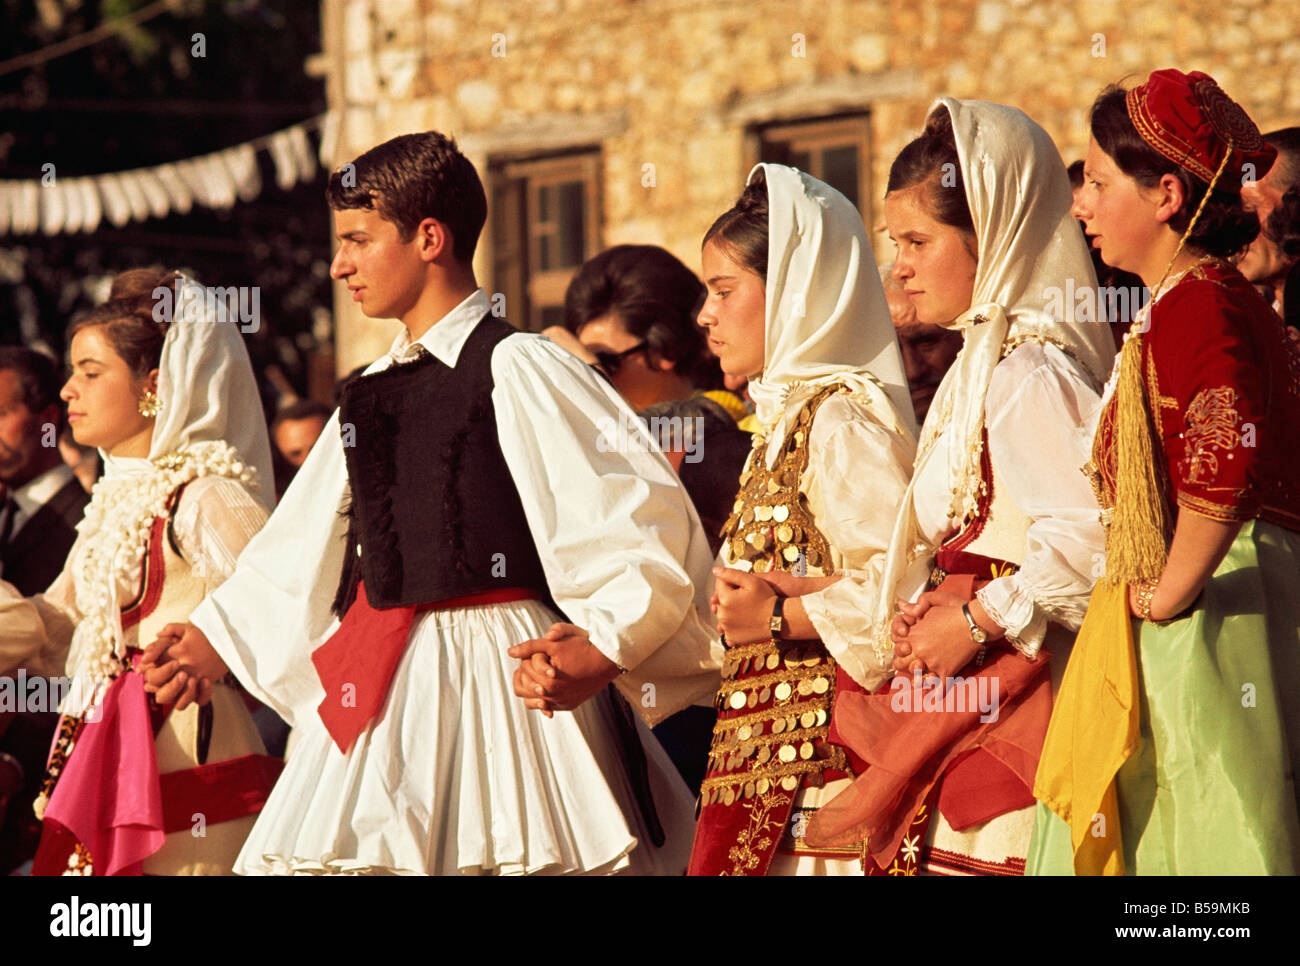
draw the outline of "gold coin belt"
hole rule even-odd
[[[701,787],[701,806],[732,803],[766,793],[774,787],[793,792],[803,780],[821,786],[823,770],[849,771],[843,750],[827,741],[835,688],[836,664],[819,642],[784,643],[770,640],[729,650],[723,668],[724,680],[716,700],[720,715],[714,729],[707,776]]]

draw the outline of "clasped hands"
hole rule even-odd
[[[915,603],[899,601],[899,614],[892,620],[890,632],[894,648],[893,667],[897,672],[931,674],[946,678],[953,676],[974,658],[981,645],[972,639],[970,627],[961,611],[962,604],[969,604],[974,619],[988,634],[988,640],[993,641],[1003,636],[1005,630],[992,621],[977,602],[954,593],[936,590],[923,593]]]
[[[621,673],[621,669],[593,645],[586,630],[570,623],[558,622],[551,626],[542,638],[525,641],[508,649],[507,654],[521,661],[513,676],[513,689],[516,696],[524,699],[525,706],[551,718],[556,710],[572,710],[596,694]]]
[[[144,650],[136,669],[145,678],[145,691],[154,694],[159,704],[175,703],[175,710],[182,710],[192,703],[206,705],[211,698],[213,683],[227,675],[228,668],[202,632],[191,623],[171,623],[159,630],[157,639]]]

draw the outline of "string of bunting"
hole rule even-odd
[[[328,112],[295,125],[220,151],[184,160],[121,172],[62,178],[54,168],[43,178],[0,181],[0,235],[24,235],[39,232],[49,235],[95,232],[104,219],[116,229],[135,221],[189,213],[195,205],[218,210],[230,209],[237,201],[250,202],[259,196],[263,188],[257,152],[267,151],[274,165],[276,185],[284,191],[316,178],[318,162],[328,168],[338,133],[338,112]],[[318,151],[312,149],[307,132],[321,130]]]

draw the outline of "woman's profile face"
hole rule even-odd
[[[59,395],[67,403],[69,423],[76,441],[82,445],[99,447],[112,455],[147,457],[154,421],[139,414],[139,402],[146,389],[156,389],[157,369],[145,378],[137,378],[113,348],[102,325],[78,330],[72,339],[70,351],[73,373]]]
[[[923,183],[886,194],[884,205],[885,219],[889,236],[898,247],[891,275],[899,281],[916,312],[917,320],[924,324],[946,325],[963,314],[971,305],[977,264],[974,237],[969,233],[938,221],[932,215],[926,192],[932,190],[949,190]]]
[[[765,333],[765,283],[756,273],[732,260],[728,250],[711,239],[704,247],[702,254],[702,267],[708,294],[698,317],[699,324],[707,330],[709,348],[717,356],[722,370],[727,376],[747,378],[758,375],[764,367]]]
[[[1150,255],[1161,237],[1169,235],[1169,229],[1158,220],[1156,214],[1161,192],[1141,188],[1134,179],[1124,173],[1094,139],[1090,140],[1085,160],[1084,183],[1070,212],[1083,223],[1091,245],[1099,250],[1103,261],[1110,266],[1138,274],[1146,280],[1151,271]]]

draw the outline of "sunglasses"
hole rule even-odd
[[[643,351],[647,346],[647,341],[642,341],[628,349],[618,352],[603,350],[594,352],[599,368],[609,376],[614,376],[620,368],[624,360],[639,352]]]

